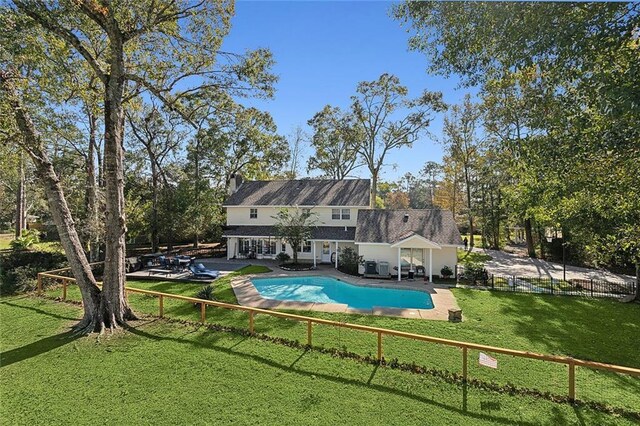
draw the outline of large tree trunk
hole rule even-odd
[[[59,180],[38,133],[28,113],[25,109],[12,83],[12,75],[7,71],[0,71],[0,83],[11,104],[18,127],[21,133],[22,138],[18,143],[29,155],[35,164],[37,177],[42,181],[52,217],[57,228],[59,236],[73,274],[80,289],[83,301],[84,311],[83,319],[75,328],[81,332],[89,332],[98,329],[101,298],[101,294],[83,250],[82,244],[78,235]]]
[[[18,238],[22,235],[22,231],[26,228],[25,195],[25,184],[24,161],[22,152],[20,152],[19,169],[19,180],[16,193],[16,206],[15,229],[15,237]]]
[[[89,122],[89,143],[86,161],[86,195],[87,217],[89,222],[88,233],[90,258],[91,262],[97,262],[99,259],[99,223],[96,174],[95,170],[96,124],[96,116],[89,110],[87,115]]]
[[[530,258],[536,258],[536,254],[533,240],[531,219],[527,218],[524,222],[525,234],[526,241],[528,254]]]
[[[124,288],[126,278],[125,261],[126,235],[123,161],[124,157],[123,141],[124,121],[124,112],[122,102],[125,82],[124,75],[124,60],[122,39],[117,28],[112,28],[110,36],[111,63],[110,72],[106,80],[105,88],[104,111],[105,115],[104,160],[105,198],[106,203],[105,222],[105,264],[103,282],[102,300],[104,311],[104,327],[114,328],[124,324],[126,320],[136,318],[128,304]]]
[[[465,180],[467,199],[468,216],[469,224],[469,232],[470,236],[469,243],[469,249],[471,250],[474,246],[474,221],[471,202],[471,186],[470,177],[469,173],[468,166],[465,165],[464,170],[465,176]]]
[[[376,170],[372,171],[371,180],[371,192],[370,207],[372,208],[376,208],[376,204],[378,181],[378,172],[379,171]]]

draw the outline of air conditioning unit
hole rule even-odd
[[[365,264],[365,274],[369,275],[378,273],[377,272],[376,269],[376,262],[374,261],[366,261]]]
[[[379,275],[384,276],[389,276],[390,272],[389,271],[389,262],[381,261],[383,262],[379,262],[377,266],[378,266],[377,271]]]

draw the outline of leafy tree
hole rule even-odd
[[[358,140],[363,137],[359,127],[355,126],[353,116],[344,113],[338,108],[327,105],[307,123],[314,129],[311,143],[316,152],[309,158],[306,171],[320,170],[326,178],[341,180],[347,178],[353,170],[361,166],[358,161]]]
[[[83,279],[83,272],[90,274],[80,261],[80,256],[71,256],[69,260],[80,287],[91,286],[91,294],[83,291],[85,317],[81,323],[82,331],[101,330],[105,327],[114,328],[133,316],[125,298],[125,235],[123,142],[125,104],[144,91],[163,102],[166,107],[178,113],[191,124],[190,113],[182,108],[187,98],[207,90],[224,91],[240,96],[251,94],[270,96],[275,77],[267,72],[272,63],[269,51],[260,50],[242,55],[229,54],[220,50],[222,42],[229,29],[233,8],[229,3],[216,1],[175,5],[172,1],[137,2],[126,7],[116,4],[101,5],[94,2],[44,4],[22,1],[13,1],[20,14],[40,26],[51,40],[55,39],[69,48],[70,55],[47,57],[56,60],[67,57],[82,61],[98,81],[104,104],[104,176],[106,202],[105,233],[106,257],[102,291],[93,287],[90,279]],[[34,141],[32,147],[42,147],[39,136],[32,126],[19,126],[26,140]],[[72,219],[57,221],[61,235],[75,232]],[[14,99],[13,106],[21,102],[3,78],[4,86]],[[57,207],[64,195],[59,185],[55,191]],[[73,238],[66,244],[80,255],[81,249],[69,246],[81,243]],[[53,171],[42,164],[42,175]],[[20,55],[29,54],[29,48],[21,47]],[[18,123],[30,121],[16,115]],[[32,149],[33,157],[42,153]],[[100,49],[91,49],[96,44],[100,45]],[[37,42],[28,45],[38,47]]]
[[[288,171],[288,175],[291,179],[295,179],[299,174],[300,164],[302,156],[304,153],[304,146],[308,139],[308,135],[304,131],[301,126],[296,126],[288,137],[289,146],[290,154],[291,152]]]
[[[312,229],[318,221],[317,213],[306,210],[302,210],[296,207],[295,209],[282,208],[273,218],[277,220],[274,225],[277,236],[282,239],[292,247],[294,264],[298,264],[298,253],[303,243],[311,238]]]
[[[371,175],[371,207],[375,206],[378,193],[378,181],[388,152],[394,149],[406,146],[411,147],[426,130],[431,121],[433,112],[445,111],[445,105],[442,101],[442,93],[436,92],[424,91],[420,97],[413,99],[408,99],[408,89],[400,84],[399,78],[390,74],[382,74],[377,80],[360,82],[356,90],[357,94],[352,97],[352,114],[363,135],[357,142],[357,151],[362,158]]]
[[[410,207],[410,201],[409,196],[406,192],[400,191],[393,191],[395,192],[390,192],[386,194],[384,201],[385,208],[390,209],[406,209]]]
[[[467,205],[466,205],[470,235],[474,236],[474,207],[472,194],[475,188],[475,181],[474,176],[480,155],[480,144],[478,137],[481,115],[479,107],[471,102],[470,96],[466,94],[462,106],[455,105],[451,108],[449,116],[445,117],[443,129],[443,142],[450,154],[450,158],[461,166],[464,183]],[[474,239],[470,238],[469,248],[474,248]]]

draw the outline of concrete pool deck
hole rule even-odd
[[[293,271],[275,270],[269,273],[239,276],[231,281],[231,285],[240,305],[266,309],[301,310],[333,313],[362,314],[433,320],[448,320],[448,309],[459,309],[455,298],[449,287],[420,281],[403,281],[399,284],[395,281],[384,280],[366,279],[344,274],[332,268],[322,268],[317,270],[307,271]],[[268,299],[261,296],[251,281],[254,278],[296,277],[294,276],[322,276],[335,278],[350,284],[366,287],[380,287],[422,291],[430,294],[434,305],[433,309],[418,309],[379,307],[375,306],[371,309],[359,309],[349,308],[348,304],[287,301]]]

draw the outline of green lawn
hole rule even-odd
[[[640,305],[619,303],[614,301],[455,289],[454,293],[465,315],[465,321],[457,324],[440,321],[430,321],[376,316],[301,312],[305,315],[400,330],[446,338],[528,351],[573,356],[579,358],[636,367],[640,367],[640,353],[637,349],[637,337],[640,333]],[[499,370],[493,370],[477,366],[478,352],[470,351],[470,377],[504,385],[510,383],[520,387],[534,389],[559,395],[567,395],[567,367],[538,361],[497,355]],[[640,392],[640,380],[578,368],[577,373],[577,394],[579,399],[603,402],[610,405],[638,411],[637,396]],[[384,337],[384,353],[387,360],[397,358],[400,362],[413,363],[440,370],[461,372],[461,354],[459,349],[391,337]],[[326,326],[314,326],[313,345],[339,349],[372,356],[376,351],[376,338],[372,334]],[[304,342],[306,338],[306,324],[260,315],[256,319],[256,331],[277,337]],[[202,287],[198,284],[140,281],[130,281],[128,286],[192,296]],[[246,329],[248,325],[248,317],[246,313],[208,307],[207,320],[213,323]],[[165,316],[194,321],[199,321],[199,309],[184,302],[165,300]],[[130,294],[130,301],[137,313],[158,314],[158,302],[156,297]],[[214,283],[217,300],[237,303],[228,279],[222,279]],[[81,300],[77,288],[71,287],[68,294],[70,299]],[[251,267],[236,273],[263,272],[262,267]],[[60,290],[51,290],[48,295],[59,296]]]
[[[0,250],[2,250],[10,248],[10,241],[14,240],[14,235],[12,234],[0,234]]]
[[[428,375],[417,375],[263,341],[231,333],[216,332],[203,328],[151,319],[134,322],[128,331],[110,335],[79,338],[70,334],[67,329],[81,316],[80,307],[25,296],[0,298],[0,423],[10,425],[59,424],[349,424],[457,425],[462,424],[552,425],[575,424],[604,425],[633,424],[633,417],[609,415],[583,407],[555,403],[544,399],[493,392],[451,383]]]
[[[483,253],[470,251],[466,251],[463,249],[458,249],[457,252],[458,263],[483,263],[493,259],[490,255]]]

